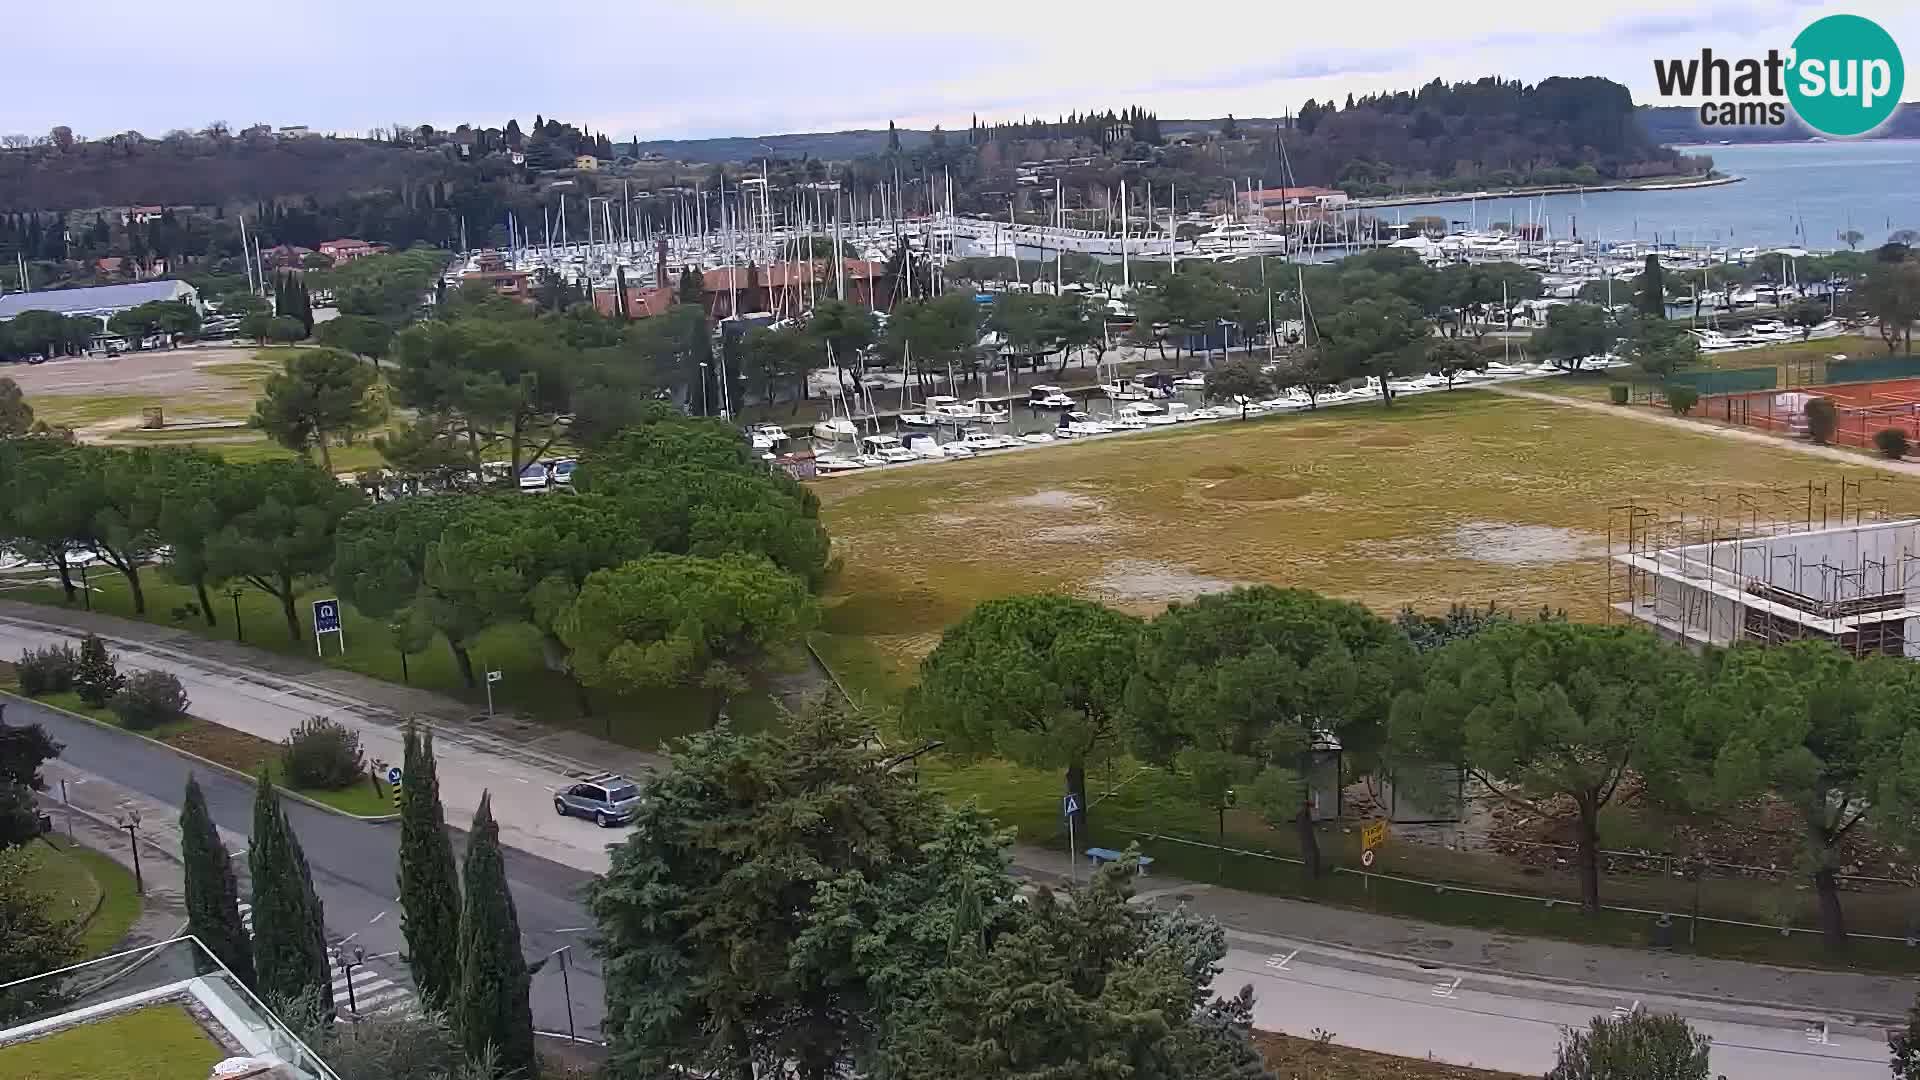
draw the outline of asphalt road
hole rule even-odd
[[[398,825],[361,823],[289,800],[282,805],[303,846],[331,935],[363,947],[391,972],[404,978],[405,966],[393,957],[404,947],[397,901]],[[552,962],[533,976],[531,997],[537,1029],[566,1033],[569,1013],[562,983],[570,985],[574,1024],[581,1037],[598,1038],[605,997],[599,962],[587,947],[585,929],[590,923],[578,893],[592,875],[507,847],[505,861],[521,927],[523,947],[530,963],[572,944],[566,980]],[[250,835],[253,787],[223,772],[194,768],[190,761],[153,745],[17,699],[5,708],[8,723],[39,723],[64,746],[60,761],[170,806],[178,807],[190,772],[197,775],[216,825],[235,834]],[[457,858],[465,849],[465,833],[451,828]]]

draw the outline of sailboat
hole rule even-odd
[[[829,400],[829,414],[812,427],[814,438],[826,441],[829,446],[843,440],[851,442],[857,439],[859,432],[851,417],[851,402],[845,404],[846,416],[835,415],[835,403],[844,400],[844,393],[836,393]],[[839,373],[830,342],[827,347],[829,366],[835,377],[837,391],[841,386]]]

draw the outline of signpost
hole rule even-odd
[[[339,604],[337,599],[315,600],[312,605],[315,644],[317,657],[323,655],[322,643],[325,635],[330,633],[336,635],[341,653],[345,651]]]
[[[383,778],[391,789],[390,796],[396,811],[400,809],[403,786],[403,771],[401,767],[396,765],[387,765],[382,772]]]
[[[485,680],[486,686],[487,712],[488,719],[493,720],[494,712],[492,688],[493,684],[501,681],[502,672],[498,670],[491,670],[486,672]]]
[[[1069,793],[1063,797],[1062,803],[1063,815],[1066,819],[1069,837],[1070,863],[1070,879],[1077,884],[1077,854],[1074,824],[1074,818],[1081,808],[1075,795]]]
[[[1361,831],[1361,840],[1362,846],[1361,863],[1364,870],[1371,870],[1376,860],[1376,850],[1386,842],[1388,835],[1388,823],[1384,820],[1376,820],[1365,823]],[[1371,873],[1363,874],[1363,888],[1370,893]]]

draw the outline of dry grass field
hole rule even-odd
[[[1244,582],[1308,587],[1392,613],[1404,604],[1431,611],[1456,601],[1530,609],[1546,605],[1587,621],[1605,618],[1608,508],[1689,491],[1751,491],[1856,479],[1895,513],[1920,512],[1920,482],[1728,440],[1570,408],[1464,391],[1402,400],[1391,409],[1366,405],[1004,453],[987,459],[836,477],[816,485],[843,569],[831,589],[820,649],[854,688],[882,695],[900,687],[943,629],[981,599],[1023,590],[1064,590],[1149,615],[1171,601]]]

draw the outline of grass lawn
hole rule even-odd
[[[73,1027],[28,1041],[0,1047],[0,1075],[12,1080],[205,1080],[214,1065],[229,1056],[180,1005],[155,1005]]]
[[[1796,453],[1548,404],[1464,391],[1405,399],[1390,409],[1367,405],[1007,453],[969,462],[833,478],[815,485],[843,569],[830,586],[817,646],[847,682],[881,701],[898,693],[943,629],[984,598],[1022,591],[1060,590],[1149,615],[1171,601],[1244,582],[1309,587],[1390,613],[1404,605],[1441,611],[1451,602],[1565,609],[1572,618],[1600,622],[1606,616],[1608,508],[1636,499],[1659,504],[1675,493],[1707,488],[1769,497],[1768,487],[1844,478],[1862,481],[1897,514],[1920,510],[1920,482],[1865,468],[1839,467]]]
[[[280,772],[280,745],[195,716],[138,733],[253,776],[264,766],[277,784],[297,793],[349,813],[364,815],[383,815],[395,812],[384,786],[376,791],[372,782],[338,790],[293,787],[285,784]],[[118,717],[111,710],[92,708],[72,692],[41,695],[38,702],[119,726]],[[0,672],[0,691],[18,693],[18,686],[10,672]]]
[[[589,732],[629,746],[651,750],[671,739],[705,729],[708,700],[697,690],[666,692],[635,699],[590,691],[591,716],[581,715],[571,683],[545,666],[538,630],[525,624],[492,628],[481,635],[472,652],[476,670],[500,670],[504,678],[493,686],[495,705],[555,725]],[[485,711],[485,690],[464,687],[444,637],[402,661],[384,624],[363,616],[352,605],[341,604],[346,653],[328,641],[324,658],[327,665],[396,683],[405,683],[464,700],[477,714]],[[141,574],[148,610],[143,620],[229,641],[235,632],[233,600],[224,593],[213,593],[219,625],[210,629],[196,611],[193,589],[170,582],[156,567]],[[246,644],[308,659],[315,657],[309,627],[303,625],[299,641],[290,637],[277,599],[248,588],[238,598]],[[755,676],[753,689],[734,700],[730,712],[735,726],[751,729],[771,723],[777,712],[763,676]],[[135,619],[125,579],[116,572],[95,568],[91,575],[94,610]],[[2,597],[67,607],[56,582],[0,589]],[[306,619],[313,600],[335,596],[330,588],[310,590],[299,598],[296,609]],[[805,665],[804,654],[778,657],[768,663],[774,674]],[[37,571],[23,577],[37,582],[49,575]]]
[[[1376,1053],[1289,1035],[1255,1031],[1252,1036],[1269,1070],[1280,1080],[1519,1080],[1517,1075]]]
[[[30,887],[49,897],[49,906],[56,917],[86,920],[82,933],[83,958],[108,954],[125,936],[142,907],[132,873],[105,854],[72,843],[56,835],[45,844],[33,843],[26,848],[34,864],[29,876]]]

